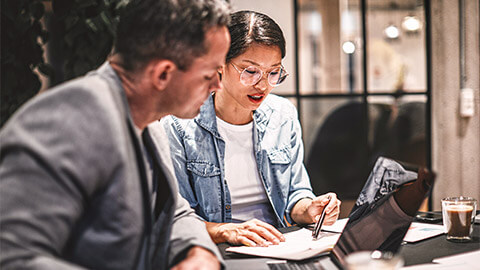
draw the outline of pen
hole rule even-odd
[[[322,210],[319,220],[316,223],[313,231],[312,232],[312,236],[315,240],[318,239],[319,234],[324,220],[325,219],[326,211],[326,207],[330,202],[331,198],[332,197],[328,196],[328,200],[329,200],[327,204],[326,204]]]

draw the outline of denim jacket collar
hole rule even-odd
[[[200,113],[194,120],[197,124],[210,132],[218,138],[221,138],[217,128],[215,108],[214,105],[214,94],[211,94],[200,109]],[[269,115],[273,113],[273,109],[263,103],[258,109],[253,112],[253,119],[255,128],[260,137],[264,133],[268,123]]]
[[[197,124],[211,133],[218,138],[221,138],[217,128],[216,118],[216,114],[215,112],[213,96],[215,94],[211,94],[200,109],[200,112],[198,116],[194,118],[194,120]]]

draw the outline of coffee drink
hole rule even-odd
[[[472,217],[473,207],[469,205],[450,205],[446,207],[446,211],[448,216],[447,223],[447,232],[448,236],[455,238],[461,238],[468,237],[470,233]]]
[[[476,199],[469,197],[458,196],[460,197],[450,197],[442,199],[442,210],[443,222],[445,230],[447,234],[447,240],[458,242],[466,242],[472,240],[471,235],[473,230],[472,223],[476,211],[477,203]]]

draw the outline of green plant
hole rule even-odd
[[[37,71],[53,79],[53,68],[46,63],[43,56],[45,46],[47,41],[53,41],[48,39],[48,31],[42,25],[42,19],[46,24],[45,11],[45,5],[51,4],[53,11],[49,19],[54,20],[59,40],[55,40],[58,44],[59,51],[50,51],[50,54],[59,54],[63,57],[62,76],[55,74],[59,80],[66,80],[83,75],[87,72],[96,68],[104,62],[112,47],[116,25],[122,8],[127,4],[129,0],[2,0],[1,19],[1,82],[0,127],[17,108],[40,90],[41,86]]]
[[[101,65],[111,51],[116,27],[118,20],[120,10],[127,4],[128,0],[73,0],[69,1],[61,0],[53,0],[52,4],[54,15],[57,21],[61,23],[61,31],[60,36],[62,36],[61,47],[65,60],[63,69],[64,73],[64,79],[71,79],[83,75],[87,72]]]
[[[1,5],[1,84],[0,96],[1,98],[0,109],[0,125],[2,125],[17,108],[27,100],[38,92],[41,86],[38,76],[34,71],[37,70],[46,75],[52,75],[51,70],[48,65],[44,62],[43,55],[43,46],[48,39],[48,35],[40,22],[45,12],[43,3],[39,0],[2,0]]]

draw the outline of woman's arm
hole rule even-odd
[[[292,109],[293,115],[291,120],[292,122],[290,143],[292,156],[291,167],[292,175],[290,181],[290,189],[286,214],[288,220],[290,215],[291,220],[288,221],[302,224],[307,224],[314,223],[321,213],[324,207],[326,207],[326,214],[325,224],[329,225],[334,223],[338,217],[341,202],[337,198],[336,193],[330,193],[316,197],[312,192],[310,181],[303,162],[304,148],[302,139],[301,128],[298,118],[298,113],[292,104]],[[327,200],[330,196],[331,200]]]

